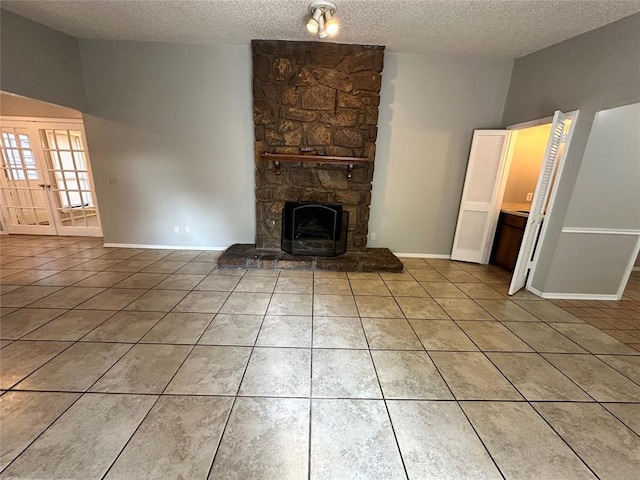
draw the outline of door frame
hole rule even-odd
[[[579,114],[579,109],[564,113],[570,118],[570,123],[569,132],[566,133],[565,148],[556,168],[556,173],[550,188],[550,193],[545,215],[545,219],[542,223],[536,244],[533,256],[524,289],[535,292],[532,288],[531,284],[535,274],[542,247],[548,235],[548,219],[552,216],[558,191],[558,186],[563,175],[567,157],[571,146],[571,142]],[[505,129],[515,131],[553,122],[553,116],[548,116],[543,118],[511,125]],[[506,187],[506,182],[511,164],[511,158],[509,155],[507,164],[503,175],[505,178],[504,187]]]
[[[16,128],[32,127],[39,130],[52,129],[71,129],[80,131],[83,144],[86,167],[96,213],[97,227],[66,227],[61,225],[58,213],[53,208],[51,196],[58,194],[46,189],[47,199],[52,218],[50,220],[56,232],[51,235],[72,236],[90,236],[101,237],[103,233],[97,197],[84,126],[83,119],[7,116],[0,116],[0,122],[4,125]],[[48,184],[51,179],[49,170],[46,166],[44,149],[39,135],[36,143],[32,148],[45,168],[44,174]],[[5,228],[9,228],[5,221]]]

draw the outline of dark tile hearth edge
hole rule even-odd
[[[300,256],[293,256],[279,250],[259,249],[253,244],[234,244],[221,255],[218,260],[218,265],[223,268],[246,268],[319,270],[349,272],[387,272],[398,273],[403,271],[403,263],[388,248],[370,248],[360,251],[352,251],[342,255],[334,257]]]

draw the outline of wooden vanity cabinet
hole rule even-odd
[[[490,263],[506,269],[511,272],[514,270],[527,221],[527,216],[523,215],[515,215],[501,210],[499,217],[494,242],[490,259]]]

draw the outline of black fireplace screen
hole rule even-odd
[[[322,204],[285,202],[283,213],[281,244],[282,250],[293,255],[328,256],[336,256],[346,252],[346,248],[349,213],[342,210],[342,206],[338,204]]]

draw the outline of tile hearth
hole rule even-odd
[[[403,263],[388,248],[369,248],[359,251],[350,251],[334,257],[316,256],[290,255],[280,250],[266,249],[259,249],[253,244],[234,244],[221,254],[218,260],[218,265],[223,268],[227,267],[231,268],[287,269],[324,270],[342,272],[385,272],[400,273],[403,269]]]
[[[507,298],[508,274],[493,267],[430,259],[403,259],[403,273],[342,272],[313,270],[218,268],[219,252],[103,248],[101,239],[58,237],[8,236],[0,237],[0,423],[0,478],[185,478],[194,479],[245,478],[312,479],[335,478],[399,479],[436,478],[564,478],[636,479],[640,454],[640,278],[635,272],[620,302],[545,301],[524,291]]]

